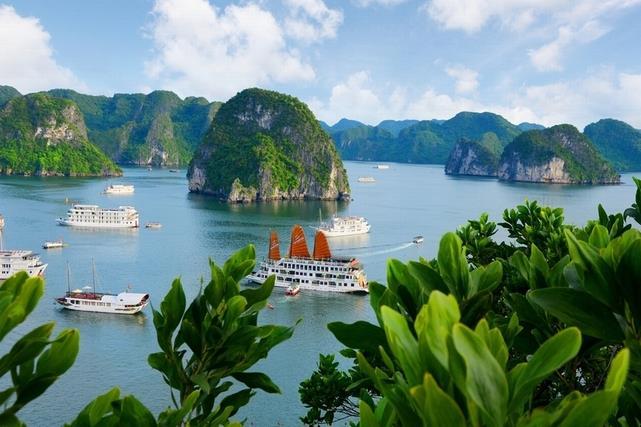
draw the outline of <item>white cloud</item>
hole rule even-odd
[[[456,81],[455,89],[457,93],[469,93],[473,92],[477,89],[478,85],[478,73],[473,70],[460,65],[455,66],[451,66],[446,68],[446,73]]]
[[[615,12],[641,4],[641,0],[583,0],[579,1],[569,0],[429,0],[421,7],[435,21],[448,30],[462,30],[468,33],[476,33],[491,22],[497,22],[503,27],[516,32],[524,32],[536,25],[537,33],[535,37],[545,40],[542,45],[529,51],[529,55],[533,65],[540,71],[559,70],[563,68],[562,59],[567,48],[576,43],[588,43],[601,37],[609,31],[602,21],[607,21]],[[548,34],[556,34],[555,38],[550,41]]]
[[[384,91],[385,85],[376,85],[365,71],[352,74],[346,80],[335,85],[327,102],[315,98],[308,104],[320,119],[333,123],[343,117],[362,121],[369,124],[376,124],[385,119],[447,119],[462,111],[484,112],[490,111],[501,115],[513,123],[534,122],[549,126],[562,123],[570,123],[581,129],[586,125],[602,118],[611,117],[625,121],[637,128],[641,128],[641,96],[641,74],[616,73],[611,70],[602,70],[578,79],[557,82],[553,84],[525,86],[505,91],[512,94],[507,98],[486,103],[474,97],[458,96],[442,93],[431,87],[412,93],[401,87],[393,87],[389,96]]]
[[[21,17],[12,6],[0,5],[0,37],[2,49],[0,56],[0,84],[11,85],[23,93],[45,90],[55,87],[73,88],[79,90],[86,90],[85,85],[68,69],[58,64],[54,58],[54,53],[51,43],[51,36],[43,27],[38,19],[34,17]]]
[[[220,11],[206,0],[157,0],[153,9],[153,20],[149,28],[149,34],[155,45],[154,56],[146,65],[147,74],[164,88],[173,90],[182,95],[200,95],[213,99],[224,100],[246,87],[276,83],[312,80],[315,76],[313,68],[302,60],[299,53],[293,49],[288,48],[283,31],[272,14],[253,2],[242,6],[230,5]]]
[[[371,5],[377,4],[385,6],[394,6],[405,2],[408,0],[354,0],[354,3],[359,6],[363,7],[367,7]]]
[[[326,38],[332,38],[336,37],[338,27],[343,23],[343,15],[341,11],[328,8],[323,0],[284,0],[285,5],[289,8],[289,15],[285,20],[285,28],[288,36],[307,42],[314,42]]]
[[[581,43],[588,43],[599,38],[609,31],[597,21],[589,21],[580,28],[576,29],[566,26],[559,28],[557,38],[551,42],[544,45],[536,49],[530,50],[528,54],[533,65],[540,71],[558,71],[563,69],[562,63],[562,59],[566,49],[574,42]]]

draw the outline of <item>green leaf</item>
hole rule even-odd
[[[376,352],[379,346],[387,347],[384,329],[365,321],[358,321],[352,324],[348,324],[341,322],[330,322],[327,326],[337,340],[347,347],[354,349]]]
[[[72,366],[77,356],[79,349],[79,331],[75,329],[64,329],[52,343],[50,347],[42,353],[38,360],[36,367],[36,373],[41,376],[45,375],[56,376],[62,375],[65,372]]]
[[[360,401],[359,405],[360,415],[360,423],[361,427],[379,427],[379,424],[372,410],[368,404],[364,401]]]
[[[155,427],[157,424],[154,416],[142,403],[133,396],[129,395],[122,399],[120,417],[120,425],[126,426],[147,427]]]
[[[522,370],[519,374],[518,379],[515,384],[510,403],[510,412],[520,411],[527,400],[531,398],[531,395],[538,384],[577,355],[581,346],[581,334],[578,328],[568,328],[558,333],[544,342],[532,356]]]
[[[609,233],[606,227],[602,225],[598,224],[595,225],[590,234],[588,242],[591,245],[597,248],[606,248],[610,240]]]
[[[458,324],[453,327],[452,339],[454,346],[464,361],[465,369],[465,394],[486,414],[489,424],[495,426],[503,426],[506,418],[508,397],[508,383],[504,372],[485,344],[474,332],[464,325]]]
[[[250,288],[242,290],[240,293],[246,299],[249,306],[253,305],[260,301],[266,301],[272,294],[275,282],[275,275],[272,275],[259,287],[255,289]]]
[[[570,288],[548,288],[531,291],[527,294],[527,299],[538,305],[555,317],[568,324],[579,328],[584,334],[611,341],[622,341],[624,336],[616,319],[609,308],[586,292]]]
[[[279,393],[281,392],[278,386],[272,382],[272,380],[265,374],[258,372],[240,372],[232,374],[232,377],[246,385],[247,387],[255,389],[258,388],[263,390],[269,393]]]
[[[403,315],[384,305],[381,309],[381,314],[383,321],[383,325],[389,346],[392,352],[398,361],[410,385],[418,384],[422,382],[422,373],[420,355],[418,349],[418,343],[416,339],[412,334],[408,326],[407,321]]]
[[[437,258],[439,271],[443,280],[452,294],[460,301],[468,296],[469,286],[469,268],[464,248],[461,241],[455,233],[449,232],[444,235],[440,241],[438,254]]]
[[[449,356],[447,346],[447,340],[451,333],[452,328],[460,319],[460,314],[457,302],[453,295],[445,295],[439,291],[435,291],[430,294],[428,303],[424,305],[415,320],[415,329],[420,338],[425,341],[430,351],[443,368],[447,369],[449,365]]]
[[[466,421],[462,411],[454,400],[440,388],[432,376],[426,373],[422,386],[416,386],[410,391],[415,400],[418,398],[418,390],[422,390],[421,397],[423,401],[417,403],[421,404],[422,410],[420,414],[426,427],[439,427],[443,426],[454,427],[466,427]]]
[[[224,398],[220,403],[220,407],[224,409],[229,407],[233,408],[228,416],[233,416],[239,409],[247,404],[252,396],[256,393],[248,388],[235,393],[229,395]]]
[[[586,398],[577,403],[559,425],[559,427],[601,427],[605,425],[607,420],[614,409],[616,405],[618,397],[618,393],[611,391],[596,391]]]
[[[629,349],[625,348],[618,352],[618,353],[611,363],[604,390],[613,391],[620,393],[625,383],[627,377],[630,360],[630,353]]]

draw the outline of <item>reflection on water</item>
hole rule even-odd
[[[116,314],[97,313],[91,312],[83,312],[65,309],[61,307],[57,307],[57,316],[61,316],[64,321],[75,324],[75,328],[88,327],[94,329],[98,327],[107,329],[112,328],[144,327],[147,320],[147,315],[143,312],[134,315]]]

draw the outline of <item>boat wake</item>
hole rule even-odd
[[[405,242],[403,243],[387,244],[362,247],[346,248],[336,249],[335,252],[339,252],[350,251],[350,254],[357,256],[360,258],[365,258],[404,250],[415,245],[415,243],[411,242]],[[376,250],[369,252],[371,250],[377,248],[386,248],[382,249]]]

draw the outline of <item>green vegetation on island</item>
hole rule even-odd
[[[641,131],[622,121],[610,119],[603,119],[591,124],[584,129],[584,133],[594,144],[600,153],[612,163],[617,170],[622,172],[629,171],[637,171],[641,170]]]
[[[110,176],[121,175],[120,169],[98,148],[89,142],[82,114],[74,103],[68,100],[54,98],[43,93],[37,93],[12,98],[0,110],[0,174],[12,175],[63,176]]]
[[[393,161],[404,163],[424,163],[445,164],[455,144],[462,138],[479,141],[498,154],[522,131],[499,115],[491,113],[482,113],[462,112],[448,120],[403,121],[396,122],[392,125],[384,121],[377,127],[363,125],[347,127],[341,130],[335,130],[336,125],[332,127],[331,134],[335,141],[338,149],[345,160]]]
[[[243,202],[257,200],[301,199],[347,199],[349,195],[349,186],[345,169],[332,141],[306,105],[293,97],[275,92],[259,89],[246,89],[229,100],[220,108],[191,163],[188,175],[190,191],[210,194],[222,199],[234,202]]]
[[[496,147],[493,141],[478,142],[465,139],[461,139],[454,147],[451,152],[445,167],[445,173],[449,175],[497,176],[499,156],[495,151]]]
[[[620,176],[608,162],[602,157],[588,138],[571,125],[565,124],[541,130],[535,130],[524,132],[505,148],[501,157],[498,174],[501,180],[562,183],[597,184],[612,184],[620,182]]]
[[[190,160],[193,152],[201,141],[221,103],[217,102],[211,103],[203,98],[189,97],[182,100],[175,93],[168,91],[155,91],[148,94],[116,94],[112,97],[85,95],[66,89],[57,89],[46,92],[51,96],[72,100],[78,105],[86,120],[89,139],[104,151],[116,162],[122,164],[151,165],[186,165]]]
[[[5,105],[8,101],[14,98],[21,96],[21,93],[14,88],[10,86],[6,86],[0,85],[0,108]]]

